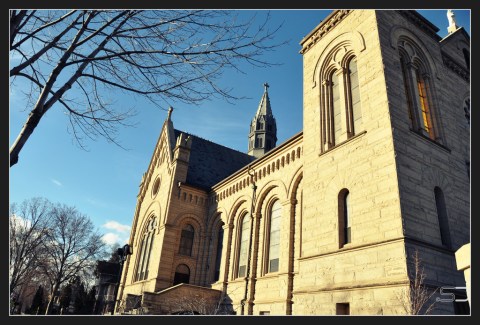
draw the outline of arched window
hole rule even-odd
[[[349,62],[348,66],[347,83],[346,81],[347,86],[348,105],[349,103],[348,113],[347,129],[349,133],[349,136],[353,136],[356,133],[362,129],[362,117],[360,105],[360,94],[357,65],[355,56]],[[348,127],[352,125],[354,127]]]
[[[183,264],[179,264],[176,269],[174,277],[173,285],[184,283],[188,284],[189,283],[190,271],[189,267],[187,265]]]
[[[279,269],[280,243],[280,236],[281,220],[282,206],[277,199],[272,206],[269,214],[270,218],[269,244],[268,257],[268,261],[267,272],[277,272]]]
[[[155,217],[151,217],[146,228],[142,236],[138,258],[137,260],[136,271],[134,281],[140,281],[148,278],[148,267],[151,253],[153,244],[154,234],[157,225]]]
[[[214,281],[218,281],[220,276],[221,259],[222,257],[223,239],[224,231],[223,226],[223,222],[219,227],[217,237],[217,246],[215,262]]]
[[[404,40],[399,47],[400,51],[400,60],[404,82],[405,92],[407,98],[408,108],[408,112],[411,126],[413,130],[433,140],[439,140],[433,117],[434,112],[432,94],[430,74],[426,62],[420,49]]]
[[[338,76],[335,70],[332,74],[331,80],[332,98],[333,123],[334,134],[333,139],[333,144],[338,144],[342,132],[341,115],[341,111],[342,109],[340,101],[340,85]]]
[[[189,224],[187,224],[183,229],[181,233],[180,245],[179,250],[179,254],[184,255],[191,256],[194,237],[194,227]]]
[[[442,245],[446,246],[447,248],[451,248],[451,241],[449,227],[448,218],[447,214],[445,201],[444,196],[442,191],[439,187],[435,187],[434,191],[435,197],[436,207],[439,224]]]
[[[320,118],[321,122],[321,134],[322,138],[321,145],[321,152],[338,145],[359,133],[362,129],[362,120],[359,81],[358,75],[357,60],[355,56],[348,54],[349,58],[343,60],[341,65],[329,66],[325,68],[324,81],[322,81]]]
[[[339,247],[341,248],[346,244],[351,242],[351,210],[349,201],[350,199],[349,191],[346,188],[340,191],[338,198],[338,213],[339,235]]]
[[[242,277],[246,276],[246,272],[248,256],[248,252],[250,239],[250,235],[251,219],[249,213],[244,213],[241,226],[241,231],[239,235],[240,240],[239,244],[238,253],[238,268],[237,277]]]

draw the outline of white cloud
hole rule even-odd
[[[60,187],[64,185],[59,181],[55,179],[51,179],[51,182]]]
[[[103,242],[104,242],[108,245],[112,245],[117,244],[121,241],[119,235],[114,233],[106,233],[102,238]]]
[[[102,226],[108,229],[114,230],[121,233],[125,233],[129,232],[131,227],[129,225],[125,225],[121,224],[116,221],[108,221]]]

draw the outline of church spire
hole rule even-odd
[[[251,123],[249,137],[248,154],[258,158],[262,156],[271,149],[275,147],[277,138],[276,135],[276,122],[272,112],[268,91],[269,85],[268,83],[264,83],[264,92],[261,99],[256,113]]]
[[[264,83],[264,93],[261,99],[259,106],[257,110],[256,116],[259,116],[263,115],[268,116],[273,116],[271,108],[270,101],[268,94],[268,88],[270,87],[268,83]]]

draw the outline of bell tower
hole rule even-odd
[[[276,128],[276,122],[272,112],[268,92],[269,85],[265,82],[264,87],[264,92],[259,104],[257,111],[251,123],[250,127],[248,149],[248,154],[253,156],[259,158],[276,146],[277,137],[276,136],[277,129]]]

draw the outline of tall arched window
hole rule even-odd
[[[246,271],[248,259],[248,251],[250,239],[250,235],[251,219],[249,214],[245,213],[242,220],[240,238],[238,253],[238,268],[237,277],[242,277],[246,276]]]
[[[140,281],[148,278],[148,267],[151,253],[153,244],[154,234],[156,227],[156,217],[151,217],[146,228],[142,236],[138,258],[137,261],[136,272],[135,276],[134,281]]]
[[[346,189],[342,189],[339,194],[338,199],[338,213],[339,235],[339,247],[341,248],[346,244],[351,242],[351,211],[349,202],[350,198],[349,191]]]
[[[362,118],[360,100],[360,93],[357,62],[356,57],[350,52],[344,55],[340,53],[334,54],[335,60],[327,58],[326,62],[332,62],[340,60],[340,55],[344,56],[340,64],[329,65],[324,68],[321,74],[323,79],[322,83],[320,107],[321,133],[321,151],[327,150],[349,139],[362,131]]]
[[[347,89],[348,103],[349,105],[348,110],[348,114],[347,129],[349,133],[349,136],[353,136],[358,131],[362,129],[362,117],[360,105],[360,94],[357,65],[355,56],[349,62],[348,66],[347,83]],[[354,127],[348,127],[352,125]]]
[[[187,265],[183,264],[179,264],[176,269],[175,272],[173,284],[174,285],[182,283],[186,283],[187,284],[189,283],[190,271],[189,267]]]
[[[187,224],[182,230],[181,235],[179,251],[179,254],[184,255],[191,256],[194,237],[194,227],[189,224]]]
[[[221,263],[222,254],[223,242],[224,229],[223,228],[223,221],[219,227],[217,237],[217,245],[215,262],[214,281],[215,281],[219,280]]]
[[[464,58],[466,63],[467,68],[470,69],[470,55],[468,50],[464,48],[462,51],[463,51]]]
[[[466,98],[464,101],[464,103],[463,108],[465,113],[465,117],[467,121],[467,124],[470,125],[470,98]]]
[[[448,218],[447,214],[445,201],[444,196],[442,191],[439,187],[435,187],[434,191],[435,197],[436,207],[439,224],[442,245],[446,246],[447,248],[451,248],[451,241],[449,227]]]
[[[439,140],[438,132],[434,122],[434,114],[433,99],[430,73],[427,62],[423,55],[421,50],[414,45],[406,41],[402,41],[399,46],[400,60],[408,106],[408,111],[411,127],[415,131],[433,140]]]
[[[279,269],[280,243],[281,216],[282,212],[282,206],[279,200],[274,202],[271,208],[269,216],[270,216],[269,246],[268,255],[268,261],[267,272],[277,272]]]
[[[340,85],[338,76],[336,71],[332,73],[331,81],[332,97],[333,125],[334,134],[333,137],[333,144],[337,144],[339,142],[342,131],[342,125],[341,121],[342,109],[340,101]]]

